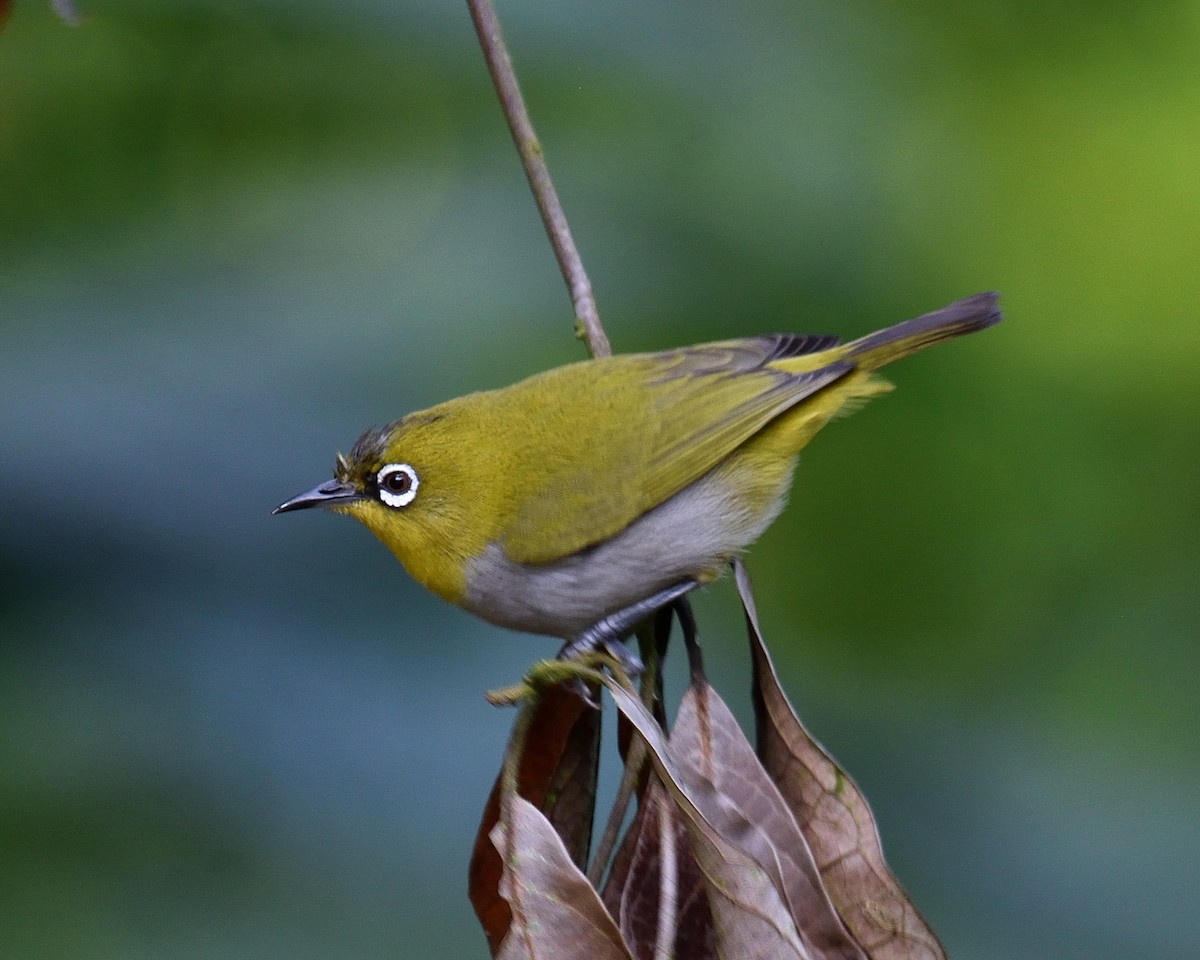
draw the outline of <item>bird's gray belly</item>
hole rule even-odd
[[[782,507],[782,499],[766,514],[752,517],[728,484],[729,476],[716,470],[643,515],[613,537],[562,559],[534,566],[513,561],[498,542],[468,562],[465,608],[486,620],[511,629],[566,638],[573,637],[602,618],[687,578],[709,580],[737,553],[760,535]]]

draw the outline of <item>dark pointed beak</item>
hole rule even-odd
[[[272,515],[311,507],[328,506],[363,499],[363,495],[351,484],[336,480],[331,480],[286,501],[272,511]]]

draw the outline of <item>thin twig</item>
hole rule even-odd
[[[639,781],[647,756],[645,742],[635,734],[630,741],[625,759],[621,781],[588,870],[588,880],[599,890],[613,854],[630,805],[636,793]],[[641,699],[648,711],[654,714],[659,694],[662,662],[660,658],[657,631],[662,628],[669,632],[670,622],[669,617],[664,623],[644,623],[638,628],[639,650],[645,662],[645,669],[641,677]]]
[[[635,735],[630,744],[618,790],[588,870],[588,879],[596,889],[600,888],[610,861],[615,850],[618,838],[631,802],[636,792],[637,781],[648,754],[643,740]]]
[[[611,347],[601,324],[591,285],[574,242],[563,210],[547,169],[542,149],[529,117],[491,0],[467,0],[476,31],[505,116],[548,235],[571,297],[576,317],[577,333],[585,341],[592,356],[597,357],[611,355]]]

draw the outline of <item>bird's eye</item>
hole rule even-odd
[[[391,507],[404,507],[411,503],[417,494],[419,479],[413,467],[407,464],[398,463],[385,465],[376,474],[377,487],[381,501]]]

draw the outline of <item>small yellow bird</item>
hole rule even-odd
[[[798,453],[832,417],[892,388],[876,370],[942,340],[990,326],[1001,319],[996,293],[982,293],[841,346],[836,336],[771,334],[658,352],[591,359],[550,370],[506,388],[466,395],[363,433],[346,456],[338,455],[334,479],[281,504],[275,513],[320,506],[358,518],[392,551],[415,579],[441,597],[496,625],[565,639],[564,656],[604,647],[630,659],[620,641],[647,615],[718,576],[730,561],[759,537],[784,507]]]

